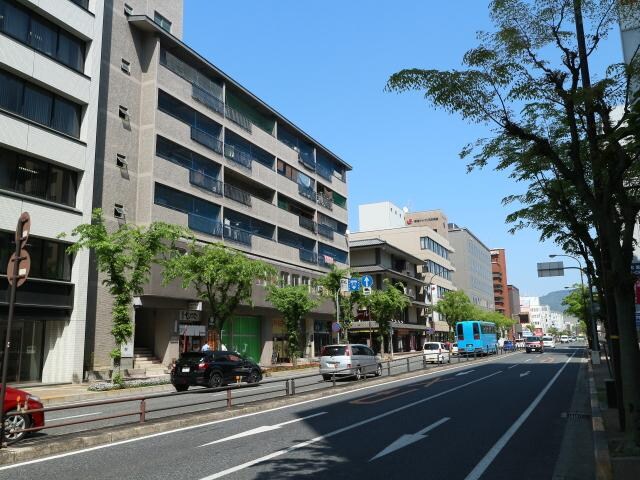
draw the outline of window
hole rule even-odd
[[[291,283],[293,286],[297,286],[300,285],[300,276],[296,274],[292,274],[291,279]]]
[[[124,13],[127,17],[128,16],[133,14],[133,7],[130,5],[126,3],[124,3]]]
[[[437,263],[430,260],[427,260],[424,265],[428,273],[434,273],[439,276],[448,280],[450,280],[451,274],[450,270]]]
[[[207,158],[188,149],[176,143],[161,136],[157,136],[156,145],[156,155],[183,167],[203,173],[209,177],[218,178],[220,170],[220,165]]]
[[[126,217],[126,211],[123,205],[119,204],[115,204],[114,207],[114,217],[120,219],[125,219]]]
[[[0,71],[0,108],[65,134],[78,138],[80,133],[81,110],[80,106],[60,97],[4,71]]]
[[[39,239],[30,234],[28,244],[28,250],[31,258],[30,277],[54,280],[71,281],[72,256],[66,253],[66,249],[69,244],[52,240]],[[0,232],[0,274],[7,274],[6,270],[10,256],[15,251],[14,236],[14,232]]]
[[[79,72],[84,71],[85,42],[77,38],[34,12],[23,7],[13,0],[0,0],[0,31],[20,42],[31,47],[40,52]]]
[[[289,285],[289,273],[287,272],[281,271],[280,274],[280,286],[284,286]]]
[[[160,26],[163,29],[168,32],[171,32],[171,22],[156,11],[155,13],[154,11],[154,22]]]
[[[121,70],[126,73],[129,74],[130,74],[131,71],[130,68],[131,63],[123,58],[121,60]]]
[[[77,184],[78,176],[76,172],[39,160],[19,154],[10,150],[0,148],[0,188],[13,191],[57,203],[74,207],[76,202]]]
[[[158,109],[172,116],[198,130],[204,132],[217,139],[220,135],[222,126],[216,122],[196,111],[184,103],[161,90],[158,91]]]
[[[74,3],[82,8],[86,10],[88,10],[89,2],[89,0],[71,0],[72,3]]]
[[[125,120],[129,120],[130,116],[128,108],[121,105],[119,107],[119,116],[120,118]]]
[[[429,237],[420,237],[420,248],[424,250],[427,249],[432,251],[443,258],[448,259],[449,257],[449,251],[443,246]]]
[[[128,163],[126,155],[118,153],[116,155],[116,163],[118,167],[122,168],[126,168],[128,167]]]
[[[153,203],[187,213],[196,215],[210,219],[217,219],[219,215],[220,207],[217,205],[185,193],[157,183],[155,185],[155,199]]]

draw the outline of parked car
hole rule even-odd
[[[555,348],[555,341],[553,337],[553,336],[548,335],[544,335],[542,338],[544,347]]]
[[[541,337],[535,336],[530,336],[525,338],[525,347],[526,353],[531,353],[529,352],[536,351],[542,353],[544,352],[544,345]]]
[[[173,367],[171,373],[171,382],[177,391],[185,391],[191,386],[203,386],[211,388],[219,387],[238,380],[250,383],[256,383],[262,381],[262,370],[258,364],[234,351],[206,351],[204,352],[186,352],[182,354]]]
[[[524,338],[520,338],[518,340],[517,338],[515,345],[517,346],[515,347],[521,349],[525,348],[525,342]]]
[[[459,354],[459,349],[457,343],[452,343],[451,346],[451,355],[455,355],[454,356]]]
[[[29,414],[21,413],[20,410],[25,410],[40,409],[44,407],[39,398],[24,391],[7,386],[6,393],[3,406],[5,415],[5,436],[7,443],[11,444],[21,440],[31,433],[18,431],[29,428],[41,427],[45,424],[43,411]]]
[[[437,363],[450,363],[450,353],[445,344],[440,342],[426,342],[423,346],[423,360],[428,363],[428,362]]]
[[[505,340],[503,346],[503,350],[506,351],[512,351],[516,349],[515,343],[513,341],[509,340]]]
[[[347,344],[343,345],[329,345],[322,348],[319,369],[324,380],[330,380],[335,376],[353,376],[358,380],[369,374],[373,374],[378,377],[382,374],[382,367],[381,360],[372,349],[365,345],[361,344]]]

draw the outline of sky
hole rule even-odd
[[[398,94],[383,91],[390,75],[404,68],[459,69],[462,55],[477,44],[476,32],[491,30],[487,0],[462,0],[455,2],[412,0],[328,0],[316,1],[290,0],[185,0],[184,41],[190,46],[353,167],[348,176],[349,230],[358,231],[357,205],[387,200],[412,211],[442,209],[451,222],[469,228],[488,248],[506,248],[508,282],[519,288],[521,295],[539,296],[580,282],[577,270],[567,271],[565,277],[537,278],[536,263],[549,261],[548,255],[563,252],[551,242],[540,243],[538,231],[530,230],[510,234],[505,219],[513,207],[503,206],[501,201],[505,196],[523,192],[527,187],[490,168],[469,173],[459,153],[466,144],[489,134],[488,127],[469,124],[454,114],[435,109],[417,92]],[[620,32],[614,31],[600,54],[610,63],[621,61]],[[566,266],[575,265],[573,260],[564,258]]]

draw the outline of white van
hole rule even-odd
[[[423,346],[423,358],[426,363],[430,362],[437,363],[451,363],[450,353],[445,344],[440,342],[426,342]]]
[[[382,365],[380,359],[370,347],[360,344],[347,344],[345,345],[329,345],[322,348],[320,362],[320,373],[324,380],[330,380],[335,376],[353,376],[358,380],[370,373],[379,376],[382,374]]]
[[[562,335],[560,338],[561,343],[569,343],[569,337],[566,335]]]
[[[553,336],[547,335],[543,335],[542,339],[543,341],[543,346],[545,347],[554,348],[555,346],[555,342]]]

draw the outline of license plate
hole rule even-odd
[[[180,370],[184,373],[189,373],[190,369],[189,367],[184,367]]]

